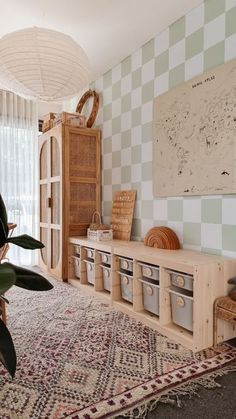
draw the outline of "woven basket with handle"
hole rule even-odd
[[[92,218],[92,222],[89,227],[90,230],[109,230],[111,228],[110,225],[102,224],[101,217],[100,213],[97,211],[96,210],[93,214]]]

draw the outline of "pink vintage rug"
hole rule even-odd
[[[9,292],[10,305],[8,309],[8,325],[13,335],[18,357],[18,365],[15,379],[11,380],[4,368],[0,366],[0,419],[68,419],[112,418],[123,415],[145,418],[147,411],[158,401],[176,394],[191,394],[196,392],[199,384],[209,387],[214,386],[214,378],[234,368],[236,357],[236,350],[226,344],[214,349],[209,349],[195,354],[122,313],[110,308],[99,299],[83,295],[76,289],[69,285],[53,281],[55,287],[52,291],[36,293],[16,288]]]

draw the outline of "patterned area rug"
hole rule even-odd
[[[138,322],[127,315],[110,308],[100,300],[86,295],[69,285],[53,281],[55,287],[52,291],[36,293],[16,288],[9,292],[10,305],[8,309],[8,325],[12,333],[17,351],[18,365],[15,378],[13,382],[3,368],[0,366],[0,419],[67,419],[113,418],[123,414],[144,418],[149,407],[165,395],[190,393],[195,391],[199,383],[211,387],[215,375],[220,375],[231,369],[236,359],[236,350],[227,345],[222,345],[215,349],[209,349],[195,354]]]

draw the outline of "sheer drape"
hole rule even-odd
[[[37,103],[24,99],[12,93],[4,91],[0,91],[0,190],[7,207],[9,221],[18,224],[14,234],[29,234],[35,237],[37,234],[37,184],[36,180],[37,174],[37,140],[38,134],[37,111]],[[11,245],[9,255],[11,261],[20,264],[28,265],[35,262],[35,253],[15,246]]]

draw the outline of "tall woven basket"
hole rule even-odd
[[[99,241],[108,240],[112,240],[113,236],[113,231],[110,226],[102,223],[101,216],[99,212],[95,210],[92,217],[92,221],[87,231],[87,238],[91,240]]]

